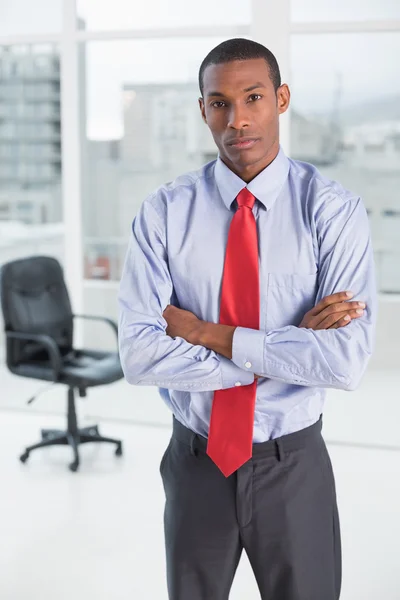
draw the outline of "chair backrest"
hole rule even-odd
[[[16,260],[2,265],[0,281],[1,301],[5,330],[29,334],[46,334],[55,340],[62,354],[66,354],[72,349],[73,339],[73,316],[68,293],[64,280],[62,268],[59,262],[55,258],[44,256],[34,256]],[[26,341],[10,340],[7,344],[7,362],[14,364],[31,359],[39,354],[43,354],[43,349],[36,343]]]

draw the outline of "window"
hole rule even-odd
[[[200,2],[189,2],[185,0],[154,0],[150,3],[146,2],[132,2],[128,0],[116,0],[112,2],[100,2],[96,0],[77,0],[78,15],[80,20],[79,24],[82,29],[97,30],[122,29],[144,29],[178,27],[189,27],[206,25],[211,26],[221,25],[225,26],[250,24],[251,14],[251,0],[222,0],[218,2],[211,0],[204,0]]]
[[[91,42],[86,45],[86,98],[81,95],[81,109],[86,111],[86,135],[82,173],[85,192],[83,208],[86,264],[86,276],[99,278],[118,279],[121,271],[131,224],[138,208],[147,195],[161,184],[174,178],[185,171],[198,168],[208,160],[209,152],[217,152],[211,135],[201,118],[198,103],[199,92],[197,80],[200,63],[209,50],[219,43],[220,39],[208,38],[195,40],[178,39],[160,40]]]
[[[292,39],[292,102],[291,125],[291,157],[317,164],[324,175],[337,180],[349,189],[362,197],[370,215],[373,240],[376,250],[378,266],[390,261],[398,264],[399,248],[394,236],[388,234],[395,228],[398,233],[398,221],[383,215],[385,210],[399,207],[400,171],[400,150],[396,140],[400,130],[400,83],[397,58],[400,54],[400,33],[367,33],[359,34],[294,35]],[[400,291],[400,271],[393,268],[391,278],[379,283],[386,291]]]
[[[292,20],[296,22],[313,22],[336,21],[361,21],[387,19],[400,19],[400,3],[396,0],[320,0],[316,2],[313,0],[291,0],[292,16]]]
[[[62,0],[36,0],[33,2],[30,0],[13,0],[12,2],[4,0],[0,4],[0,35],[13,35],[36,34],[51,33],[61,31],[62,5]]]
[[[59,143],[61,131],[60,115],[60,98],[53,98],[49,103],[49,86],[43,73],[31,66],[50,65],[59,59],[58,47],[53,45],[19,46],[0,47],[0,56],[4,68],[0,71],[0,92],[2,115],[0,123],[0,155],[1,159],[0,180],[0,197],[6,197],[7,201],[1,213],[1,219],[6,221],[22,219],[26,224],[42,226],[42,214],[51,222],[61,221],[62,210],[61,201],[61,159],[60,152],[55,150]],[[62,255],[62,239],[60,235],[59,242],[59,251]],[[29,82],[25,79],[29,70]]]

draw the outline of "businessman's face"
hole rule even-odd
[[[267,166],[275,157],[279,147],[279,115],[287,110],[290,100],[290,92],[287,85],[280,86],[276,92],[270,76],[269,68],[264,58],[227,62],[226,63],[208,66],[204,72],[203,87],[203,96],[199,101],[202,117],[209,127],[222,158],[229,168],[241,177],[244,181],[248,182]]]

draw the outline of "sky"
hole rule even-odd
[[[400,72],[396,57],[400,56],[400,32],[385,34],[351,34],[293,35],[291,42],[291,67],[287,82],[291,86],[293,107],[305,114],[332,110],[336,97],[340,95],[340,105],[344,107],[388,95],[400,95]],[[122,84],[129,83],[196,81],[199,66],[206,53],[223,39],[218,38],[184,39],[96,41],[90,42],[82,47],[85,56],[87,73],[85,95],[87,106],[87,133],[91,139],[107,139],[122,136]],[[245,24],[250,22],[250,0],[204,0],[200,3],[193,0],[155,0],[135,3],[131,0],[77,0],[78,12],[85,20],[87,29],[104,30],[143,27],[160,27],[217,24]],[[400,18],[400,0],[292,0],[292,17],[294,21],[339,20],[377,18]],[[0,0],[0,35],[58,32],[61,28],[61,0]]]

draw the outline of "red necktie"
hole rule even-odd
[[[258,246],[256,223],[252,210],[256,198],[245,187],[237,196],[238,208],[232,220],[229,231],[225,259],[222,286],[219,324],[259,329],[260,298],[259,281]],[[215,391],[213,400],[207,449],[207,453],[227,478],[230,475],[252,457],[252,449],[254,414],[257,381],[249,385]]]

